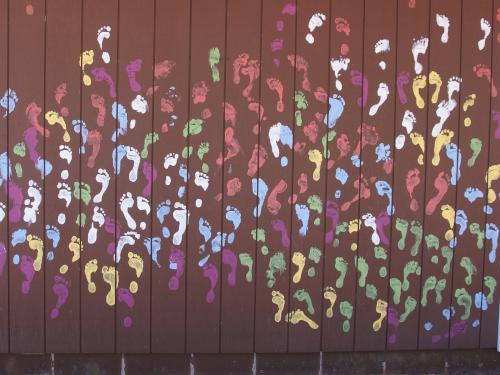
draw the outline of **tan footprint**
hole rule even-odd
[[[92,294],[96,292],[96,286],[95,282],[92,281],[92,276],[98,269],[98,264],[97,259],[92,259],[87,262],[84,268],[84,272],[88,286],[88,292]]]
[[[81,68],[82,72],[82,79],[85,86],[90,86],[92,81],[91,82],[91,78],[85,71],[85,67],[88,65],[92,65],[93,63],[94,51],[92,50],[87,50],[82,53],[79,60],[79,64]]]
[[[132,252],[128,252],[128,266],[135,270],[136,276],[138,279],[141,276],[144,268],[144,262],[142,258],[139,255]]]
[[[73,254],[72,261],[73,263],[79,260],[80,258],[81,251],[83,250],[83,246],[81,240],[76,236],[72,236],[70,242],[68,246],[68,248]]]
[[[453,230],[455,222],[455,209],[451,206],[447,204],[441,206],[441,216],[447,221],[450,228],[445,234],[445,238],[448,242],[449,241],[453,238],[454,234]]]
[[[298,309],[296,310],[291,312],[286,315],[285,320],[287,322],[295,325],[301,322],[304,322],[309,325],[310,328],[315,330],[319,328],[319,325],[306,315],[302,310]]]
[[[436,86],[433,95],[432,93],[431,101],[434,105],[438,102],[440,90],[442,85],[442,81],[440,76],[437,72],[433,71],[431,71],[429,75],[429,81],[430,85],[434,85]]]
[[[434,147],[434,155],[432,159],[432,162],[433,166],[438,166],[440,162],[440,153],[443,148],[448,144],[450,143],[455,133],[451,130],[445,129],[443,129],[438,135],[435,140]]]
[[[41,269],[42,264],[43,260],[43,249],[44,247],[43,242],[39,237],[29,234],[27,237],[28,244],[30,249],[36,252],[35,261],[34,259],[33,266],[35,271],[40,271]]]
[[[348,229],[349,234],[351,234],[359,231],[360,226],[360,222],[361,223],[359,219],[355,219],[350,221],[349,220]]]
[[[272,301],[277,307],[278,308],[276,314],[275,312],[274,318],[275,322],[279,323],[282,319],[282,315],[284,308],[285,304],[285,300],[284,295],[280,292],[276,290],[272,290]]]
[[[425,140],[423,136],[420,134],[416,132],[412,132],[411,134],[410,132],[410,137],[412,144],[419,147],[421,151],[417,159],[417,161],[419,165],[423,165],[424,163],[425,144]]]
[[[420,93],[420,90],[426,87],[427,76],[423,75],[418,75],[413,79],[412,90],[416,100],[416,105],[419,109],[423,109],[425,106],[425,102],[423,98]]]
[[[115,272],[115,267],[111,266],[103,266],[101,271],[103,276],[103,280],[108,284],[110,288],[106,296],[106,303],[110,306],[114,306],[116,298],[115,297],[115,291],[118,286],[119,276],[118,271]]]
[[[326,286],[324,290],[323,296],[328,302],[329,300],[330,305],[326,310],[326,314],[327,318],[332,318],[333,316],[333,310],[337,297],[337,295],[333,287],[329,286]]]
[[[500,164],[496,164],[489,167],[487,171],[485,179],[486,179],[488,191],[487,196],[488,205],[489,204],[493,203],[497,199],[497,195],[495,191],[492,187],[493,182],[499,179],[500,179]]]
[[[292,257],[292,263],[298,267],[298,268],[293,277],[293,282],[295,283],[299,283],[301,279],[303,271],[305,266],[305,262],[306,258],[305,257],[302,253],[298,252],[294,252],[293,256]]]
[[[45,113],[45,118],[48,124],[52,126],[56,124],[60,125],[64,132],[63,138],[64,142],[69,142],[71,138],[70,135],[67,130],[67,126],[63,117],[56,112],[54,111],[49,111]]]
[[[376,312],[381,315],[380,316],[373,324],[373,329],[376,333],[380,330],[382,323],[382,322],[387,315],[387,310],[388,304],[385,300],[378,299],[377,301],[376,308]]]
[[[313,180],[315,181],[319,181],[320,179],[321,171],[321,167],[323,159],[323,155],[322,154],[319,150],[315,149],[308,151],[309,162],[310,161],[315,164],[315,168],[313,172]]]

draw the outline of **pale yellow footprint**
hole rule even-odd
[[[310,328],[315,330],[319,328],[319,325],[306,315],[302,310],[298,309],[296,310],[291,312],[286,315],[285,320],[287,322],[295,325],[301,322],[304,322],[309,325]]]
[[[272,301],[277,307],[277,311],[274,316],[274,320],[278,323],[282,321],[282,316],[285,304],[285,299],[284,295],[280,292],[276,290],[272,290]]]
[[[90,86],[92,82],[90,77],[85,71],[85,67],[88,65],[92,65],[93,63],[94,51],[92,50],[87,50],[82,53],[79,60],[79,64],[81,68],[82,72],[82,79],[85,86]]]
[[[433,95],[432,93],[431,101],[434,105],[438,102],[440,90],[442,85],[442,81],[440,76],[437,72],[433,71],[431,71],[429,75],[429,83],[436,86]]]
[[[434,167],[435,166],[439,165],[440,161],[440,153],[443,148],[448,144],[450,143],[455,133],[451,130],[445,129],[443,129],[438,135],[435,140],[434,147],[434,155],[432,159],[432,163]]]
[[[447,204],[441,206],[441,216],[447,221],[450,228],[445,234],[445,238],[448,242],[449,241],[453,238],[454,234],[453,230],[455,222],[455,209],[451,206]]]
[[[326,309],[326,314],[327,318],[332,318],[333,316],[333,310],[337,297],[337,295],[333,287],[329,286],[326,286],[324,290],[323,297],[328,301],[329,301],[330,306]]]
[[[319,181],[320,179],[321,171],[321,167],[323,159],[323,155],[322,154],[319,150],[315,149],[308,151],[309,162],[310,161],[315,164],[315,168],[313,172],[313,180],[315,181]]]
[[[129,291],[134,294],[137,293],[139,286],[138,288],[138,283],[135,281],[131,281],[129,285]]]
[[[128,266],[135,270],[136,276],[138,279],[141,276],[144,268],[144,262],[142,258],[139,255],[132,252],[128,252]]]
[[[413,133],[410,133],[410,137],[412,144],[419,147],[421,151],[421,152],[417,158],[417,161],[419,165],[423,165],[424,163],[425,144],[425,140],[423,136],[420,134],[415,132],[411,132]]]
[[[488,189],[487,198],[488,204],[494,203],[497,198],[497,195],[495,191],[492,187],[493,182],[499,179],[500,177],[500,164],[496,164],[489,167],[487,171],[486,178],[485,177],[487,184]]]
[[[420,90],[426,87],[427,77],[424,75],[418,75],[413,79],[412,90],[416,100],[416,106],[422,110],[425,106],[425,102],[423,98],[420,93]]]
[[[351,234],[359,231],[360,225],[360,220],[358,219],[354,219],[350,221],[348,225],[348,230],[349,234]]]
[[[86,264],[84,268],[84,272],[88,286],[88,292],[92,294],[96,292],[96,286],[95,282],[92,281],[92,276],[98,269],[98,263],[97,259],[90,259]]]
[[[462,107],[464,112],[468,112],[466,111],[475,104],[476,94],[473,93],[473,94],[468,95],[465,100]],[[464,120],[464,126],[468,127],[471,125],[471,121],[470,117],[466,117]]]
[[[43,260],[43,247],[44,249],[43,241],[38,237],[30,234],[26,236],[28,243],[30,249],[36,252],[35,261],[34,259],[33,266],[35,271],[40,271],[41,269],[42,264]]]
[[[302,253],[298,252],[294,252],[293,256],[292,257],[292,263],[298,267],[298,268],[293,277],[293,282],[295,283],[299,283],[301,279],[303,271],[305,266],[305,262],[306,258],[305,257]]]
[[[110,288],[106,296],[106,303],[110,306],[114,306],[116,298],[115,297],[115,291],[118,285],[119,277],[118,272],[115,272],[115,267],[111,266],[103,266],[101,271],[103,276],[103,280],[108,284]]]
[[[67,130],[67,126],[63,117],[56,112],[54,111],[49,111],[45,113],[45,118],[48,124],[52,126],[56,124],[60,125],[64,132],[63,138],[64,142],[69,142],[71,138],[70,135]]]
[[[387,310],[388,304],[385,300],[378,299],[377,301],[376,308],[376,312],[381,315],[380,316],[373,324],[373,330],[377,333],[380,329],[383,321],[387,315]]]
[[[68,246],[68,248],[73,254],[72,261],[73,263],[79,260],[80,259],[80,255],[83,247],[81,240],[76,236],[72,236],[70,242]]]

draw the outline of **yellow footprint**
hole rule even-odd
[[[135,281],[131,281],[129,285],[129,288],[130,292],[134,294],[137,293],[138,289],[138,283]]]
[[[327,300],[329,301],[330,305],[326,310],[326,314],[327,318],[332,318],[333,316],[333,308],[335,304],[337,297],[337,295],[333,287],[329,286],[326,286],[324,290],[323,297]]]
[[[274,318],[275,322],[279,323],[281,321],[284,308],[285,304],[285,300],[284,296],[281,292],[274,290],[272,292],[272,302],[276,305],[278,309],[274,316]]]
[[[467,112],[467,110],[475,104],[476,96],[477,95],[473,93],[469,95],[468,95],[465,100],[463,104],[463,111],[466,112]]]
[[[413,80],[412,90],[416,100],[416,104],[418,108],[423,109],[425,106],[425,102],[421,95],[420,94],[420,90],[426,87],[427,76],[423,75],[417,75]]]
[[[30,249],[36,252],[36,256],[33,265],[35,271],[40,271],[41,269],[42,264],[43,260],[43,249],[44,247],[43,242],[39,237],[29,234],[27,237],[28,244]]]
[[[438,101],[439,97],[440,89],[442,85],[442,81],[440,76],[437,72],[433,71],[431,71],[429,75],[429,82],[431,85],[435,85],[436,87],[433,94],[431,98],[431,102],[435,105]]]
[[[448,223],[450,228],[445,234],[445,238],[448,242],[449,241],[453,238],[454,234],[453,230],[455,222],[455,209],[451,206],[447,204],[441,206],[441,215]]]
[[[293,282],[295,283],[299,283],[301,279],[302,275],[305,265],[305,257],[302,253],[298,252],[294,252],[293,256],[292,257],[292,263],[296,265],[298,268],[293,277]]]
[[[92,294],[96,292],[96,286],[95,282],[92,281],[92,275],[96,272],[98,268],[98,264],[97,259],[92,259],[87,262],[84,268],[84,272],[88,285],[88,292]]]
[[[412,144],[419,147],[422,153],[418,155],[417,161],[419,165],[424,165],[425,142],[424,138],[421,134],[414,132],[410,134],[410,137]]]
[[[388,304],[387,302],[380,299],[378,299],[377,301],[376,308],[376,312],[381,315],[380,316],[373,324],[373,329],[376,333],[380,330],[382,323],[383,319],[387,316],[387,310]]]
[[[106,303],[110,306],[115,306],[115,291],[118,285],[119,277],[118,272],[115,273],[115,267],[111,266],[103,266],[101,271],[103,276],[103,280],[110,286],[110,288],[106,296]]]
[[[358,219],[353,219],[355,220],[351,220],[348,225],[348,230],[349,234],[351,234],[358,231],[360,227],[360,220]]]
[[[82,77],[83,82],[85,86],[90,86],[92,81],[91,82],[91,78],[87,73],[86,75],[85,69],[86,65],[92,65],[93,63],[94,51],[92,50],[87,50],[82,53],[79,60],[79,64],[81,68],[83,74]]]
[[[318,324],[315,322],[305,314],[302,310],[298,309],[296,310],[291,312],[286,315],[285,320],[286,322],[294,324],[294,325],[299,323],[302,321],[309,325],[310,328],[315,330],[319,328]]]
[[[492,185],[494,181],[498,180],[500,177],[500,164],[496,164],[489,167],[487,171],[486,178],[485,177],[487,184],[488,189],[487,198],[488,204],[494,203],[497,198],[497,195],[494,189],[492,189]]]
[[[73,254],[72,261],[73,263],[79,260],[80,258],[80,254],[82,250],[83,246],[81,240],[76,236],[72,236],[68,248]]]
[[[144,262],[142,258],[137,254],[130,252],[128,252],[128,266],[135,270],[137,279],[138,278],[140,278],[144,268]]]
[[[439,165],[440,161],[440,153],[443,148],[448,144],[450,143],[455,133],[451,130],[445,129],[443,129],[438,135],[435,140],[434,149],[434,155],[432,159],[432,163],[434,167],[435,166]]]
[[[56,124],[59,124],[64,131],[64,133],[63,138],[64,142],[69,142],[71,138],[70,135],[67,130],[67,126],[63,117],[58,114],[57,112],[53,111],[49,111],[45,114],[45,118],[48,124],[52,126]]]
[[[322,153],[318,150],[317,149],[313,149],[308,152],[309,161],[310,161],[315,164],[315,168],[313,172],[313,180],[315,181],[319,181],[320,179],[322,160],[323,162],[323,157]]]

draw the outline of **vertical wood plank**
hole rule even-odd
[[[80,219],[86,222],[82,227],[84,240],[81,262],[82,268],[81,289],[82,321],[81,325],[82,351],[94,353],[115,352],[115,333],[116,273],[114,255],[116,247],[116,238],[126,230],[116,226],[116,175],[114,167],[115,143],[112,139],[120,122],[124,126],[124,116],[113,105],[117,99],[117,86],[118,38],[119,34],[118,19],[118,0],[102,2],[93,0],[84,2],[83,17],[83,54],[81,59],[83,76],[82,97],[82,119],[86,125],[81,127],[82,136],[87,133],[86,152],[82,160],[81,183],[83,190],[90,190],[91,199],[81,205],[82,214]],[[91,231],[95,234],[97,238],[92,238]]]
[[[45,40],[45,1],[41,0],[28,3],[23,1],[9,1],[9,87],[17,93],[18,101],[9,118],[9,157],[12,169],[8,185],[10,203],[9,208],[9,236],[12,240],[10,254],[13,264],[9,274],[10,304],[10,352],[43,352],[45,344],[44,283],[44,236],[43,219],[44,205],[43,198],[44,174],[49,171],[44,159],[44,137],[45,131],[43,118],[44,110],[44,68]],[[14,146],[24,142],[25,152],[14,152]]]
[[[172,234],[178,229],[178,224],[172,214],[176,201],[183,206],[187,205],[185,188],[186,184],[178,172],[180,164],[186,164],[181,155],[183,150],[187,145],[187,138],[182,135],[183,129],[189,118],[190,86],[189,82],[190,44],[190,2],[181,0],[176,1],[156,0],[156,7],[154,123],[154,132],[160,135],[158,142],[153,145],[153,166],[158,174],[157,182],[153,184],[153,197],[152,208],[153,212],[152,243],[152,319],[151,324],[152,352],[182,353],[185,349],[186,333],[185,334],[186,263],[187,255],[185,234],[179,236],[174,245]]]
[[[358,234],[357,261],[358,286],[356,292],[356,309],[355,350],[384,350],[386,345],[386,333],[388,294],[388,281],[390,258],[391,216],[393,212],[392,196],[392,183],[394,144],[394,115],[396,91],[395,81],[397,40],[396,35],[397,1],[370,1],[365,4],[364,73],[368,87],[367,103],[363,109],[360,155],[361,163],[360,189],[367,189],[361,197],[359,211],[360,228]]]
[[[398,0],[398,28],[396,98],[395,120],[396,124],[394,156],[394,172],[393,195],[395,211],[392,223],[391,250],[391,273],[389,281],[390,293],[389,299],[387,347],[391,350],[413,350],[417,348],[418,314],[418,306],[420,299],[420,272],[416,273],[421,264],[422,252],[422,226],[425,206],[423,203],[426,183],[422,183],[425,175],[425,160],[418,146],[411,142],[421,135],[425,140],[427,133],[427,110],[430,105],[428,92],[429,28],[429,14],[430,0],[417,1],[414,8],[408,7],[408,1]],[[397,147],[400,141],[404,141],[403,146]],[[412,51],[415,51],[416,62]],[[414,93],[413,86],[417,87]]]
[[[480,344],[480,348],[495,348],[497,344],[498,320],[498,283],[500,279],[500,269],[498,260],[491,262],[489,258],[489,253],[493,250],[498,250],[498,233],[497,229],[500,222],[500,211],[498,195],[499,191],[499,183],[500,156],[498,150],[500,143],[500,95],[491,96],[491,103],[488,156],[488,172],[484,177],[487,187],[484,192],[490,212],[486,217],[486,225],[490,227],[492,234],[485,244],[484,266],[482,292],[487,298],[488,308],[481,311]],[[493,30],[491,35],[492,41],[492,59],[490,64],[491,68],[492,85],[498,90],[497,82],[500,82],[500,70],[495,62],[500,61],[500,42],[499,38],[500,30],[500,17],[499,13],[500,5],[500,0],[494,0],[493,8],[492,21]],[[477,180],[477,183],[482,182],[483,177],[480,175],[481,180]],[[492,239],[497,239],[496,246]]]
[[[257,222],[260,235],[258,242],[257,266],[255,348],[256,352],[283,352],[287,350],[288,341],[286,316],[289,310],[289,273],[297,270],[297,266],[292,267],[290,249],[291,198],[292,190],[291,184],[294,111],[294,88],[295,69],[289,62],[286,56],[295,55],[296,1],[278,1],[268,2],[264,1],[262,20],[263,24],[262,37],[261,97],[262,115],[260,143],[262,155],[267,154],[267,162],[261,166],[257,183],[258,204],[256,209],[258,216]]]
[[[425,144],[426,152],[424,237],[425,244],[421,270],[421,288],[419,342],[419,349],[439,349],[449,347],[447,338],[449,326],[448,320],[450,308],[453,251],[450,242],[453,232],[448,222],[442,215],[444,205],[455,207],[456,189],[451,180],[451,173],[454,161],[447,158],[445,146],[446,142],[456,143],[458,138],[458,130],[460,95],[455,89],[459,84],[460,78],[461,16],[461,1],[440,0],[431,2],[431,15],[429,78],[431,103],[428,108],[428,130]],[[444,28],[438,25],[436,20],[437,16],[441,25],[447,24],[442,16],[447,17],[450,26],[447,39],[443,36]],[[440,106],[450,112],[448,117],[439,117],[437,110]]]
[[[257,195],[253,193],[252,181],[257,181],[259,162],[259,156],[260,92],[260,62],[261,0],[248,1],[239,0],[228,2],[227,17],[227,64],[225,72],[225,116],[223,164],[223,210],[222,232],[228,236],[227,245],[222,249],[221,298],[221,352],[252,352],[254,347],[255,263],[256,257],[256,217],[253,212],[257,204]]]
[[[325,250],[325,199],[328,156],[327,149],[329,140],[333,140],[335,133],[334,127],[343,110],[343,102],[334,95],[330,97],[324,95],[329,89],[329,62],[330,4],[328,0],[313,2],[297,0],[296,53],[286,57],[296,70],[294,99],[295,105],[293,171],[290,186],[292,193],[291,247],[292,259],[299,259],[299,268],[290,273],[289,314],[286,318],[289,324],[289,337],[288,350],[292,352],[315,352],[320,350],[322,307],[332,305],[333,292],[330,288],[322,292],[323,276],[323,258]],[[316,99],[315,93],[322,94]]]
[[[347,351],[353,349],[355,321],[354,317],[356,285],[357,281],[355,263],[358,229],[357,225],[360,193],[359,184],[360,169],[351,161],[360,140],[363,92],[363,65],[364,1],[332,0],[331,4],[330,37],[330,60],[338,73],[337,75],[332,68],[328,92],[337,94],[344,99],[345,107],[334,128],[336,135],[328,144],[329,153],[327,179],[327,197],[324,205],[326,220],[324,267],[324,290],[329,287],[334,289],[336,296],[332,313],[327,312],[328,304],[324,304],[322,331],[322,351]]]
[[[45,143],[45,157],[52,165],[52,172],[45,178],[45,237],[46,269],[45,276],[46,352],[78,352],[80,348],[80,273],[81,229],[77,222],[80,211],[80,200],[70,195],[69,201],[57,196],[66,184],[72,189],[80,179],[81,137],[75,130],[72,124],[80,119],[81,87],[81,71],[78,64],[78,58],[81,53],[81,15],[82,5],[80,1],[69,2],[60,0],[47,0],[46,42],[45,59],[45,128],[51,132]],[[58,220],[62,213],[67,217],[63,224]],[[61,29],[68,30],[62,34]]]
[[[213,1],[209,3],[201,0],[192,0],[191,40],[191,100],[189,121],[182,134],[188,136],[188,148],[183,151],[188,157],[188,172],[182,165],[178,172],[182,175],[188,174],[188,219],[190,224],[187,228],[188,241],[187,246],[193,256],[188,256],[187,315],[187,352],[220,352],[220,285],[222,273],[221,266],[221,250],[226,244],[226,234],[222,233],[222,187],[224,110],[225,44],[225,24],[226,16],[225,1],[221,0]],[[186,215],[184,207],[178,205],[173,212],[174,216]],[[198,157],[199,152],[203,153],[206,147],[210,148],[203,158]],[[174,236],[178,237],[182,233],[176,229]],[[183,228],[182,220],[179,220],[179,229]],[[202,225],[208,231],[200,230]]]

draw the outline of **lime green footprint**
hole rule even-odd
[[[347,301],[342,301],[340,304],[340,314],[346,318],[346,319],[343,323],[342,327],[344,332],[346,333],[350,331],[350,323],[349,321],[352,317],[353,308],[351,303]]]
[[[217,67],[220,61],[220,52],[218,48],[214,47],[209,50],[209,65],[211,69],[213,82],[219,82],[220,80],[220,73]]]
[[[246,253],[240,253],[239,256],[239,260],[242,266],[247,267],[247,271],[245,275],[247,282],[252,282],[253,280],[253,260],[250,254]]]
[[[343,287],[344,282],[347,271],[348,264],[343,257],[336,257],[335,262],[335,268],[340,274],[337,279],[336,282],[336,288],[339,289]]]
[[[270,289],[275,285],[276,281],[275,273],[283,274],[286,269],[286,264],[283,252],[278,252],[272,256],[269,261],[269,265],[266,274],[268,280],[267,285]]]
[[[408,296],[405,301],[405,311],[401,314],[399,319],[401,323],[405,322],[409,315],[415,310],[417,303],[414,297]]]
[[[315,311],[311,298],[309,294],[306,290],[302,289],[295,291],[293,297],[296,299],[301,302],[305,302],[307,305],[307,310],[309,314],[313,314],[316,312]]]
[[[396,222],[395,227],[401,234],[401,237],[398,242],[398,249],[400,250],[404,250],[405,246],[407,233],[409,225],[408,221],[405,220],[400,218],[396,218]]]
[[[474,166],[477,159],[477,158],[481,152],[482,148],[482,142],[480,139],[476,138],[472,138],[470,141],[470,147],[472,151],[472,156],[468,159],[467,163],[468,167],[472,167]]]
[[[363,288],[366,284],[366,279],[369,271],[369,267],[367,262],[366,261],[363,257],[357,257],[356,260],[356,264],[357,270],[360,274],[358,280],[358,285]]]

